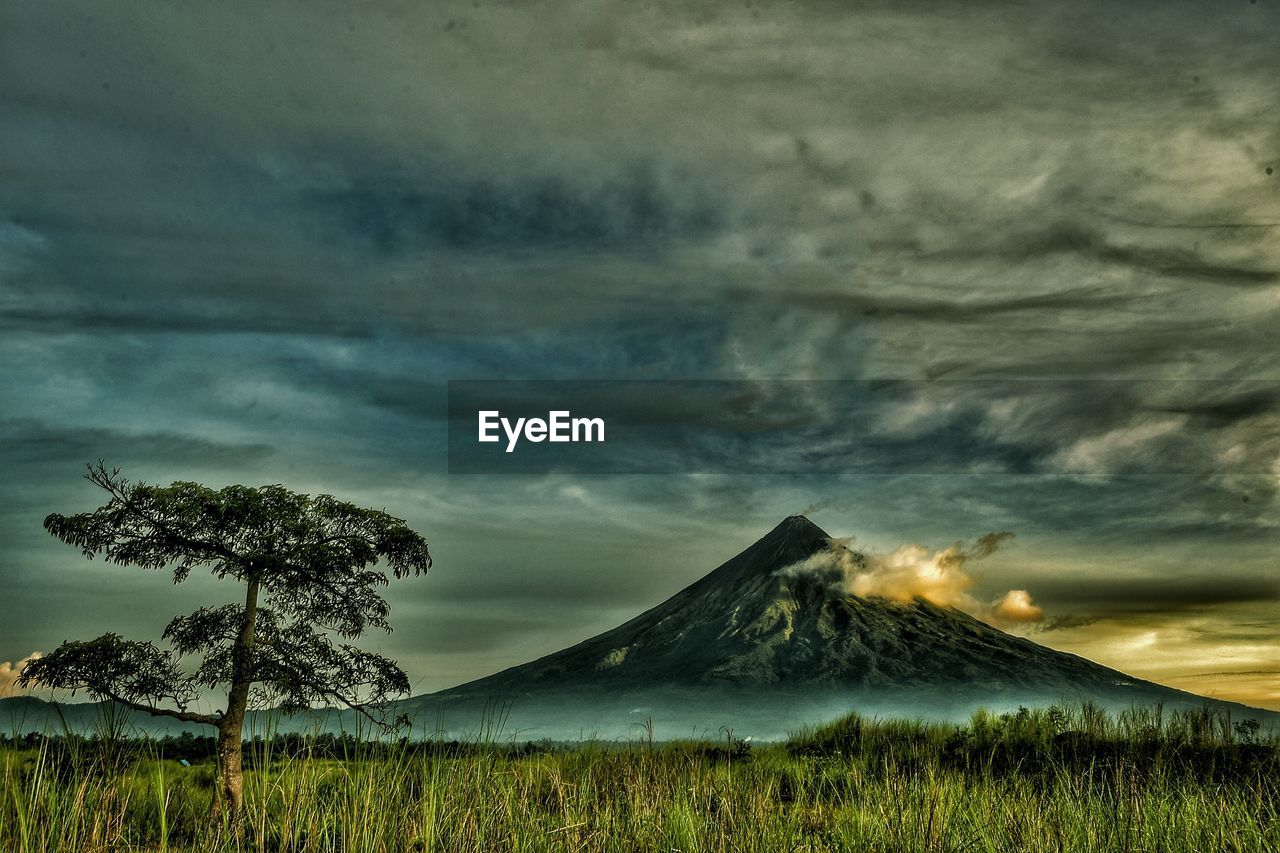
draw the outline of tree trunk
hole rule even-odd
[[[232,651],[232,681],[225,712],[218,725],[217,776],[214,804],[215,812],[222,811],[235,823],[239,822],[243,807],[243,781],[242,758],[243,725],[246,713],[249,692],[254,679],[252,656],[260,578],[255,574],[249,577],[243,624]]]
[[[243,807],[242,738],[242,728],[243,720],[233,721],[227,716],[218,727],[217,762],[217,779],[214,806],[216,813],[224,813],[234,822],[239,820]]]

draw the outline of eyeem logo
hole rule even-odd
[[[568,410],[549,411],[546,419],[538,418],[517,418],[514,422],[504,417],[496,410],[483,410],[478,412],[478,441],[484,443],[496,443],[502,439],[497,433],[500,427],[507,437],[506,453],[512,453],[520,439],[538,443],[544,440],[557,443],[604,442],[604,418],[574,418]]]

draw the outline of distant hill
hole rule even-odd
[[[31,696],[21,696],[0,699],[0,734],[9,735],[36,732],[49,735],[57,735],[69,732],[91,735],[119,728],[120,733],[130,735],[145,734],[152,737],[161,737],[189,732],[195,735],[212,736],[217,733],[211,726],[184,722],[167,717],[155,717],[108,701],[94,702],[57,702]],[[355,721],[343,721],[335,711],[319,710],[314,712],[286,718],[275,712],[250,712],[246,720],[246,738],[273,730],[304,731],[350,723],[354,727]]]

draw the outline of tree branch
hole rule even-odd
[[[304,685],[310,687],[320,696],[324,696],[341,704],[352,710],[361,714],[371,722],[387,732],[393,731],[395,724],[388,724],[386,719],[377,717],[368,710],[371,705],[376,703],[366,703],[354,702],[348,699],[337,690],[324,684],[317,683],[307,679],[300,679]]]
[[[121,506],[172,540],[194,550],[206,550],[224,559],[239,562],[243,557],[219,543],[189,538],[176,532],[163,521],[153,517],[139,506],[128,493],[115,482],[114,475],[118,475],[119,469],[115,469],[113,476],[108,476],[101,461],[97,469],[90,466],[91,474],[88,479],[105,490],[120,501]],[[99,476],[91,475],[96,471]]]
[[[133,709],[147,713],[152,716],[167,716],[181,721],[199,723],[217,727],[221,720],[221,715],[202,714],[183,710],[176,710],[157,707],[127,699],[112,692],[98,688],[93,691],[117,703]]]

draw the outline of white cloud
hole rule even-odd
[[[25,664],[42,656],[40,652],[33,652],[25,658],[14,662],[0,661],[0,698],[18,695],[22,690],[16,683]]]
[[[865,554],[848,549],[848,540],[833,540],[829,549],[817,553],[806,560],[783,569],[783,575],[813,573],[829,578],[846,593],[866,598],[881,598],[905,605],[919,598],[944,607],[954,607],[996,625],[1008,626],[1039,621],[1044,615],[1026,590],[1010,590],[991,602],[980,601],[970,593],[977,580],[967,569],[967,563],[987,557],[1013,535],[1007,532],[986,534],[969,547],[960,542],[941,550],[932,550],[920,544],[906,544],[887,554]]]
[[[991,604],[990,613],[997,621],[1008,624],[1035,622],[1040,621],[1043,617],[1043,610],[1033,602],[1030,593],[1025,590],[1010,590]]]

